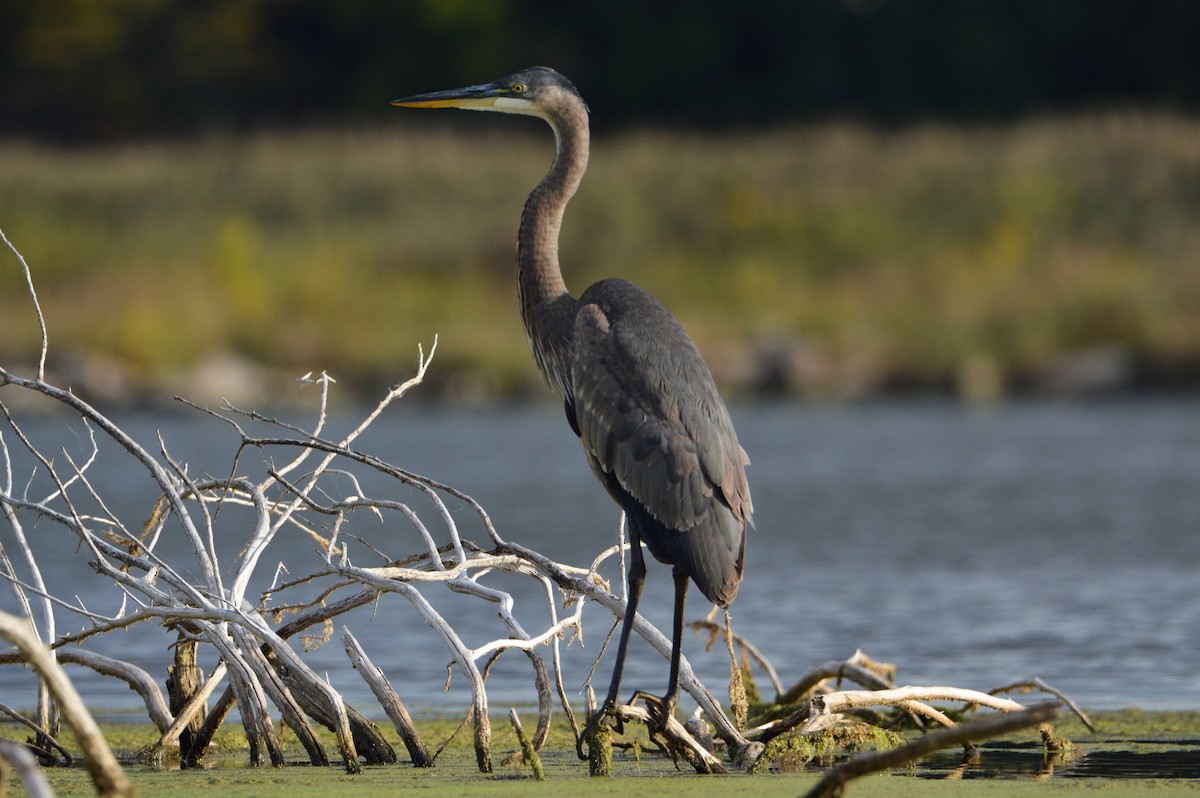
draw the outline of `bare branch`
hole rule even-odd
[[[65,719],[74,731],[79,744],[84,751],[86,765],[98,793],[103,796],[133,796],[133,791],[127,778],[105,741],[99,729],[75,689],[50,652],[33,634],[26,621],[0,611],[0,635],[18,647],[38,672],[40,678],[45,681],[63,711]]]
[[[149,450],[79,396],[45,382],[46,330],[28,267],[5,237],[21,263],[42,331],[42,355],[36,379],[22,378],[0,368],[0,383],[38,394],[83,419],[88,440],[82,454],[64,450],[51,458],[0,403],[11,435],[0,434],[0,504],[21,556],[0,549],[0,579],[7,580],[23,611],[26,635],[37,609],[42,637],[64,662],[76,662],[124,681],[139,693],[163,737],[145,753],[152,757],[179,744],[184,727],[192,724],[195,742],[185,759],[199,758],[233,705],[238,707],[253,763],[283,764],[283,751],[270,714],[276,709],[299,736],[314,763],[328,762],[308,719],[333,729],[347,770],[356,771],[361,757],[367,763],[395,761],[395,749],[305,661],[306,634],[293,648],[292,636],[321,623],[331,635],[334,618],[392,593],[402,597],[447,647],[452,665],[468,679],[477,766],[486,773],[492,769],[486,671],[504,651],[517,649],[530,659],[539,721],[521,758],[532,760],[548,734],[555,692],[574,729],[576,725],[564,684],[562,640],[583,642],[583,607],[591,601],[619,619],[625,614],[626,582],[611,586],[600,576],[600,568],[623,567],[627,545],[623,517],[617,543],[581,569],[503,539],[480,504],[461,491],[355,449],[385,410],[424,379],[436,349],[419,348],[416,375],[393,388],[340,440],[326,440],[333,379],[323,371],[300,378],[320,390],[315,420],[304,426],[225,404],[219,412],[198,408],[232,427],[239,437],[224,478],[195,473],[170,451],[163,433]],[[729,636],[768,673],[780,699],[805,706],[752,732],[753,741],[735,727],[685,658],[680,664],[680,686],[694,698],[739,767],[762,753],[764,740],[796,727],[806,730],[837,722],[842,712],[870,706],[895,706],[949,727],[950,717],[929,702],[950,701],[1017,712],[1017,702],[953,688],[894,688],[891,675],[863,655],[817,668],[786,694],[772,666],[749,641]],[[170,712],[150,674],[81,647],[96,636],[149,620],[175,628],[192,664],[201,644],[219,661],[209,680],[176,688]],[[62,529],[79,541],[93,571],[114,585],[116,609],[88,608],[80,599],[53,595],[38,567],[39,542],[24,533],[29,520]],[[122,519],[92,479],[114,450],[151,475],[157,495],[148,519]],[[500,620],[492,639],[468,639],[434,608],[446,590],[467,596],[486,616]],[[650,724],[655,739],[705,773],[724,767],[672,718]],[[403,704],[346,629],[343,639],[353,662],[399,730],[405,726]],[[540,584],[550,619],[517,605],[502,579],[514,574]],[[314,541],[308,553],[275,556],[280,531],[299,532]],[[639,615],[633,628],[667,660],[671,642]],[[14,475],[9,444],[27,449],[33,461],[29,474]],[[81,617],[90,628],[58,635],[55,612]],[[195,719],[220,682],[227,686],[198,730]],[[265,568],[274,569],[270,587],[257,597],[249,593]],[[621,718],[646,723],[650,715],[639,707],[620,707]],[[414,764],[431,761],[423,746],[405,737]],[[867,689],[829,693],[834,679],[854,681]],[[481,526],[491,542],[488,551],[468,539]],[[389,483],[379,498],[365,490],[377,476]],[[181,548],[170,536],[182,536],[185,563],[167,557]],[[0,664],[22,660],[18,653],[2,652]],[[264,425],[271,436],[254,435]]]
[[[668,717],[664,729],[656,729],[655,733],[660,735],[665,739],[668,749],[686,759],[699,774],[717,774],[726,772],[721,762],[692,736],[685,726],[673,717]],[[636,721],[644,724],[649,728],[656,727],[656,720],[650,711],[641,706],[623,705],[615,709],[623,721]]]
[[[45,379],[45,366],[48,350],[48,335],[46,322],[35,290],[31,271],[25,259],[0,228],[0,237],[20,262],[25,279],[28,292],[30,296],[38,322],[41,338],[41,343],[37,376],[39,383]],[[0,376],[2,376],[3,369],[0,369]]]
[[[173,719],[157,683],[153,679],[145,670],[131,664],[90,651],[79,649],[64,649],[57,652],[58,662],[66,664],[77,664],[90,668],[100,674],[115,677],[128,684],[130,688],[141,697],[147,709],[149,717],[160,732],[164,732],[171,726]]]
[[[177,715],[167,729],[164,730],[160,739],[140,752],[139,758],[151,762],[159,761],[164,751],[175,748],[178,744],[182,733],[208,700],[215,689],[222,681],[226,672],[227,665],[223,662],[218,664],[204,684],[191,698],[188,703]]]
[[[343,631],[343,641],[348,655],[355,670],[359,672],[379,701],[406,746],[414,767],[432,767],[434,762],[423,742],[405,706],[381,671],[369,659],[348,628]]]
[[[10,763],[19,775],[30,798],[54,798],[54,794],[43,774],[39,768],[33,755],[25,745],[12,740],[0,739],[0,760],[5,760]]]
[[[43,727],[30,720],[7,705],[0,704],[0,712],[6,715],[35,732],[37,739],[46,741],[59,752],[65,765],[70,766],[73,760],[68,750]]]
[[[1077,704],[1061,691],[1049,685],[1039,678],[1035,677],[1031,679],[1019,681],[995,688],[988,692],[993,695],[1016,691],[1025,692],[1036,689],[1055,697],[1069,708],[1091,732],[1095,732],[1096,728],[1089,718]]]

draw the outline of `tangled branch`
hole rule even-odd
[[[467,494],[356,448],[386,409],[423,381],[437,348],[419,349],[414,375],[390,390],[351,432],[335,440],[325,436],[333,378],[324,372],[300,378],[319,392],[315,417],[307,427],[227,404],[215,410],[180,401],[238,436],[224,475],[194,474],[161,432],[151,446],[138,441],[89,402],[47,379],[48,337],[29,268],[6,237],[2,238],[20,261],[42,336],[36,375],[23,377],[0,365],[0,389],[53,404],[80,420],[83,451],[75,452],[39,441],[4,401],[0,401],[0,509],[11,532],[13,552],[0,543],[0,573],[22,609],[18,632],[2,631],[17,647],[0,653],[0,664],[32,661],[39,675],[38,747],[53,749],[60,706],[74,728],[95,736],[59,677],[59,663],[73,663],[123,681],[139,694],[161,737],[142,754],[152,761],[175,751],[188,766],[201,760],[230,710],[237,706],[252,763],[284,764],[283,748],[271,714],[275,710],[296,734],[313,765],[332,762],[310,723],[332,729],[344,769],[356,773],[363,763],[393,763],[399,758],[377,729],[306,662],[306,631],[319,624],[331,636],[335,619],[384,596],[399,596],[434,632],[469,687],[477,767],[487,773],[493,766],[486,673],[499,655],[514,650],[527,658],[538,703],[538,727],[506,761],[535,763],[547,736],[556,700],[576,729],[563,674],[562,643],[582,639],[585,604],[623,618],[626,602],[598,574],[614,557],[623,572],[626,544],[622,539],[585,568],[564,564],[501,536],[482,506]],[[696,703],[731,762],[746,768],[763,754],[764,744],[783,733],[813,734],[868,706],[896,706],[911,716],[952,728],[955,722],[931,702],[952,701],[1014,713],[1024,709],[1013,700],[955,688],[895,688],[891,672],[862,655],[820,667],[785,692],[774,668],[750,642],[730,631],[725,639],[736,671],[734,648],[767,673],[783,711],[745,731],[733,722],[684,658],[680,664],[680,686]],[[32,521],[72,537],[101,582],[111,586],[114,608],[89,607],[76,597],[56,594],[43,579],[37,544],[25,531]],[[175,665],[197,670],[186,678],[169,678],[167,700],[148,671],[87,648],[97,637],[144,622],[157,622],[177,635]],[[347,628],[342,637],[348,656],[400,733],[414,766],[433,762],[390,682]],[[123,517],[92,479],[99,467],[116,458],[126,458],[146,475],[156,491],[139,518]],[[725,769],[702,735],[671,719],[653,724],[645,708],[624,705],[615,710],[624,721],[650,724],[665,748],[707,774]],[[437,610],[437,599],[449,592],[465,596],[501,625],[494,639],[471,640]],[[313,542],[310,555],[285,582],[277,572],[260,595],[251,594],[285,529]],[[533,625],[500,576],[533,582],[549,617]],[[633,629],[667,660],[671,641],[640,615]],[[125,787],[103,764],[96,772],[116,795]],[[217,662],[205,677],[195,664],[197,646]],[[865,690],[832,691],[827,683],[846,678]],[[468,522],[484,532],[483,546],[462,535]],[[61,616],[85,623],[82,630],[61,634]],[[102,750],[87,749],[88,762],[104,763]],[[469,510],[466,518],[449,508],[457,502]]]

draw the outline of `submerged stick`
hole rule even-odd
[[[190,709],[191,699],[204,688],[204,673],[197,660],[198,641],[189,635],[183,627],[177,630],[177,640],[174,646],[174,663],[168,667],[168,676],[166,682],[171,713],[175,716],[186,709]],[[207,708],[202,701],[191,715],[191,720],[180,729],[179,743],[181,749],[190,749],[198,732],[202,726]],[[172,724],[173,717],[165,727],[160,727],[160,732],[166,732]]]
[[[611,772],[611,762],[612,756],[611,733],[607,725],[603,723],[598,723],[590,727],[591,731],[583,742],[588,748],[589,777],[608,777]],[[590,724],[593,717],[598,711],[594,690],[589,682],[586,689],[585,706],[585,724]]]
[[[169,728],[165,730],[160,739],[140,751],[136,758],[153,763],[159,763],[165,750],[179,745],[181,760],[185,766],[192,766],[202,759],[216,727],[208,728],[210,722],[219,725],[232,704],[232,692],[228,702],[218,702],[217,708],[210,713],[207,709],[207,702],[212,693],[225,677],[227,666],[222,661],[214,669],[208,678],[189,698],[186,704],[180,708]],[[193,719],[198,720],[185,745],[183,739],[184,730],[193,728]]]
[[[343,634],[343,642],[353,668],[360,673],[385,711],[405,745],[408,751],[414,767],[434,767],[434,762],[404,704],[380,669],[373,664],[349,629],[345,628]]]
[[[199,731],[196,735],[191,750],[181,752],[181,761],[189,766],[198,764],[205,756],[218,730],[236,703],[236,698],[232,687],[227,686],[218,699],[212,710],[207,715]],[[172,729],[176,737],[183,725],[178,719]],[[215,670],[213,675],[208,682],[215,685],[217,679]],[[218,670],[227,666],[223,662],[217,665]],[[171,737],[171,732],[164,736],[164,741]],[[194,696],[193,703],[197,700]]]
[[[536,781],[544,781],[546,777],[540,757],[533,743],[525,733],[515,709],[510,709],[510,720],[518,739],[524,759],[529,765]]]

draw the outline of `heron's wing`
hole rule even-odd
[[[738,442],[729,416],[704,362],[688,336],[668,312],[632,284],[622,284],[637,293],[636,301],[590,304],[585,292],[575,322],[571,397],[577,430],[594,468],[613,476],[654,518],[672,530],[684,532],[713,521],[713,513],[728,508],[737,524],[720,523],[727,544],[737,551],[742,545],[740,538],[751,521],[752,505],[744,467],[750,462]]]

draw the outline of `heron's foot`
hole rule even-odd
[[[608,700],[600,710],[593,714],[577,738],[577,755],[580,760],[587,760],[588,756],[584,749],[585,744],[591,745],[593,737],[602,726],[605,720],[610,716],[615,720],[614,729],[618,734],[623,733],[623,723],[617,708],[615,700]]]
[[[653,733],[664,733],[670,720],[673,716],[678,700],[678,696],[669,694],[662,697],[656,696],[639,690],[633,694],[630,700],[630,705],[641,699],[645,704],[650,717],[649,730]]]

